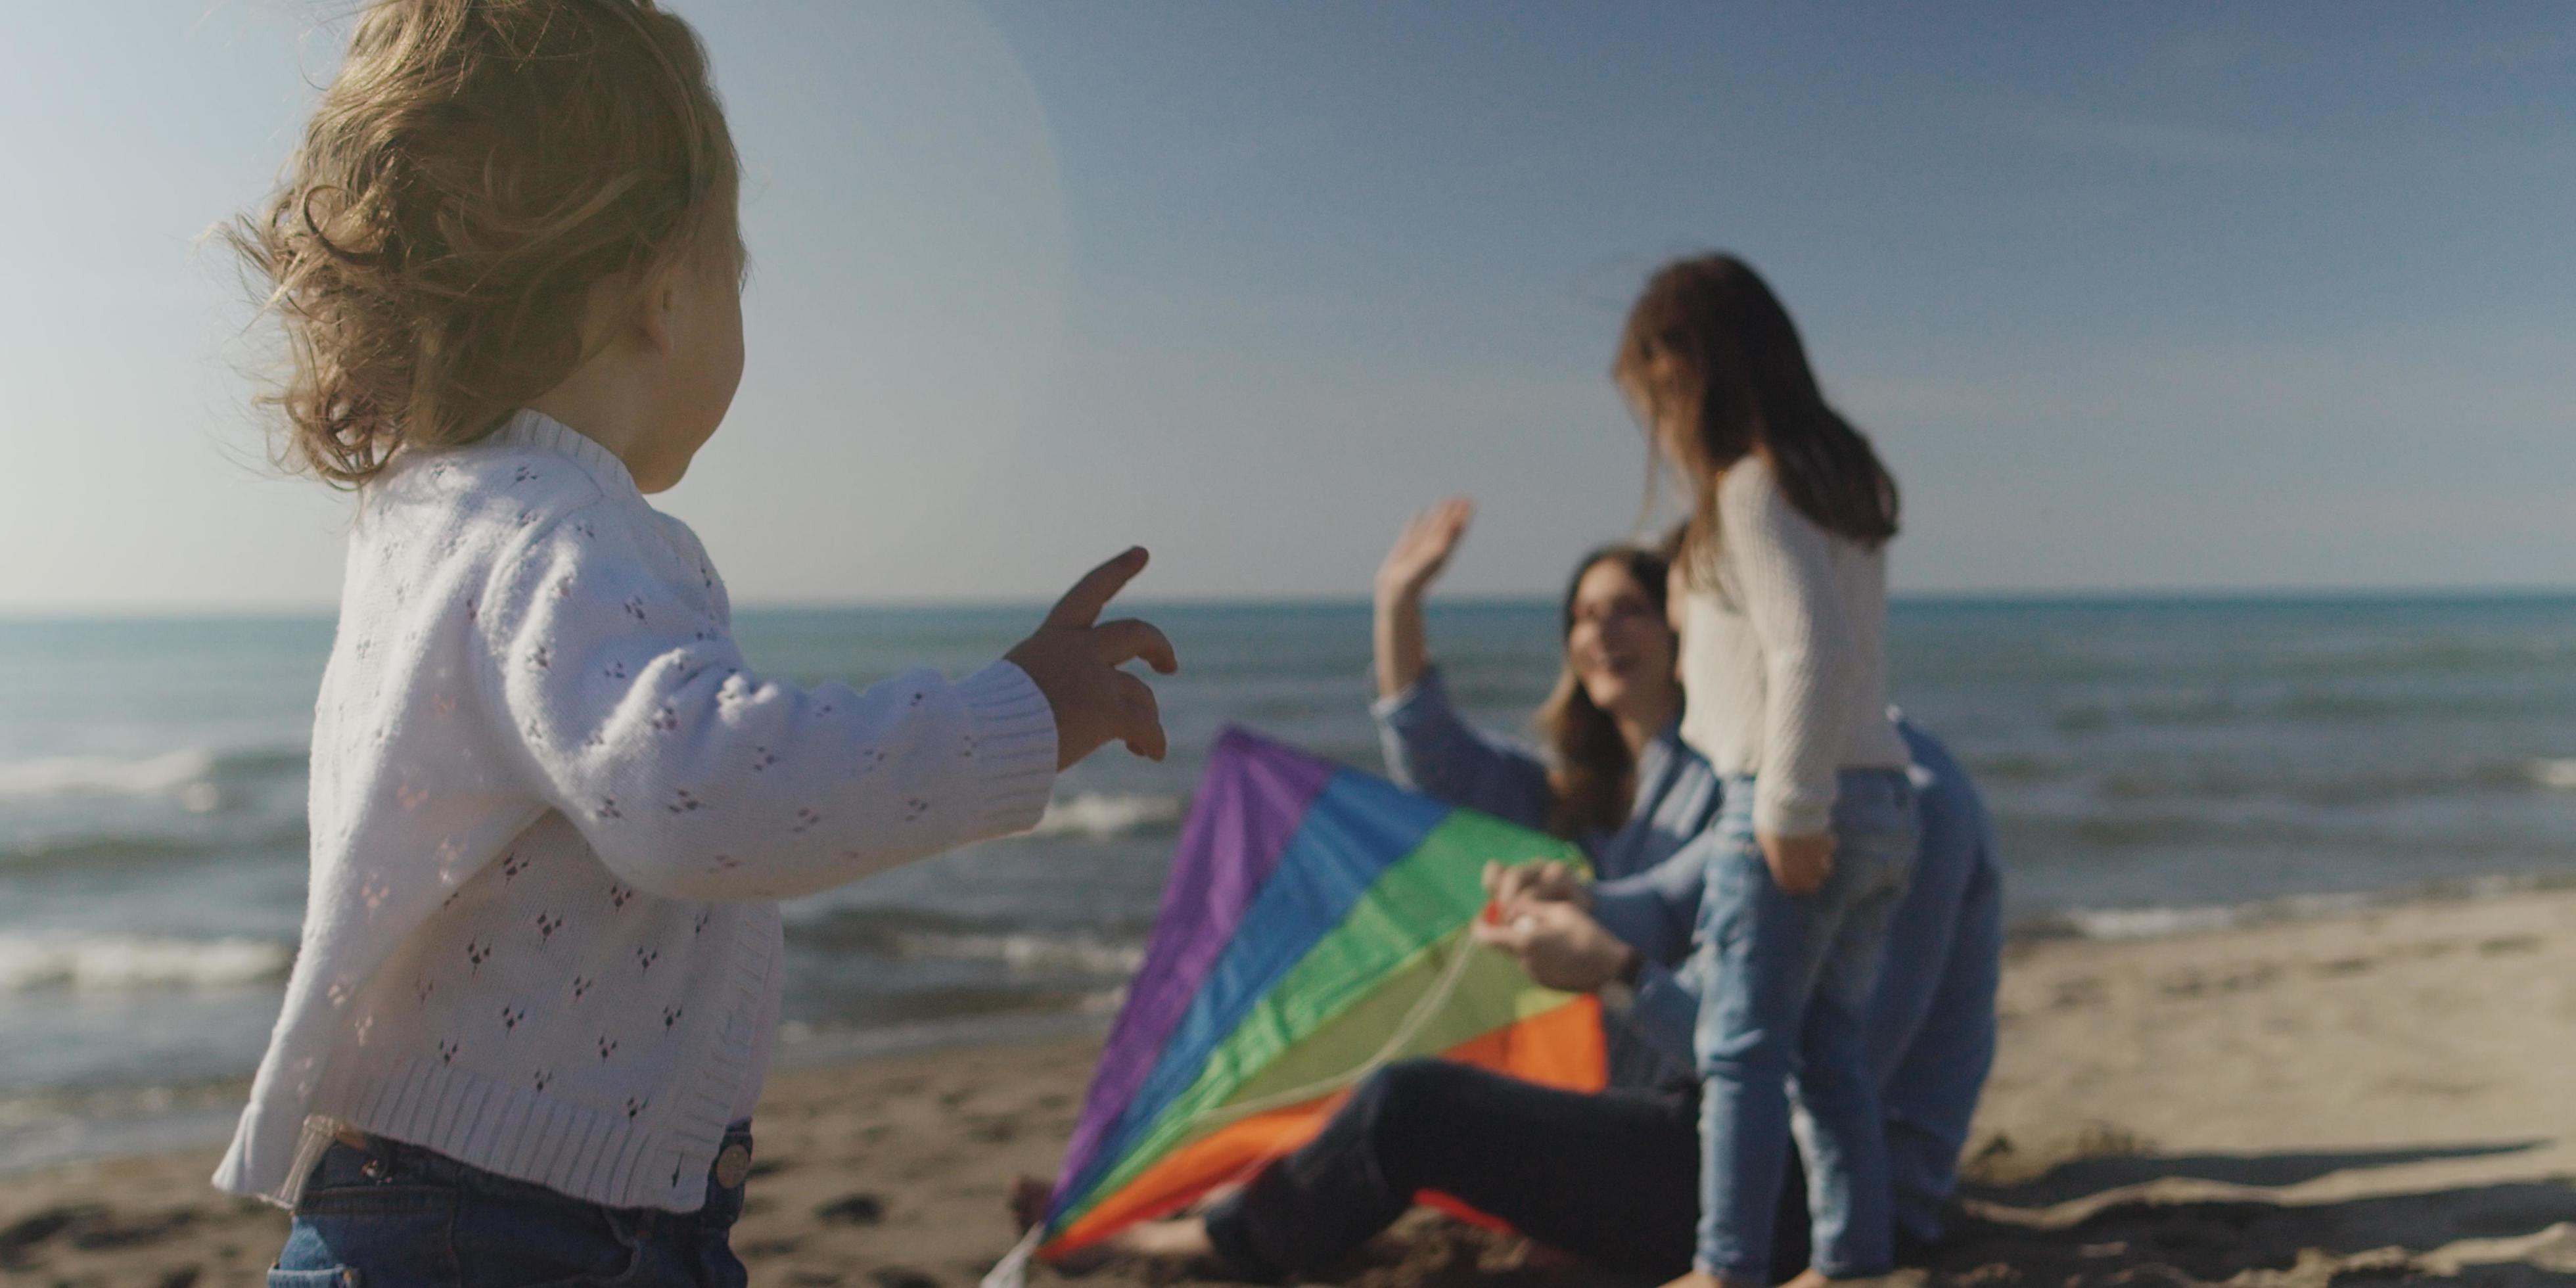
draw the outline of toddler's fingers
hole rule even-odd
[[[1158,703],[1150,687],[1133,675],[1117,671],[1119,702],[1125,728],[1122,740],[1132,753],[1154,761],[1163,761],[1168,751],[1166,734],[1160,723]]]
[[[1160,674],[1174,674],[1179,666],[1175,649],[1163,632],[1145,621],[1133,619],[1123,619],[1102,624],[1092,629],[1096,653],[1105,665],[1116,667],[1128,661],[1141,658]]]
[[[1095,568],[1074,584],[1047,615],[1046,626],[1086,628],[1091,626],[1108,603],[1148,562],[1148,552],[1142,547],[1131,548]]]

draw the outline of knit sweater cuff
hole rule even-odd
[[[1058,738],[1051,705],[1029,677],[1014,664],[999,661],[963,681],[958,688],[973,723],[978,768],[982,789],[978,813],[970,825],[970,838],[980,839],[1027,831],[1038,823],[1050,798],[1057,770]]]
[[[1808,837],[1831,831],[1832,801],[1830,795],[1824,801],[1792,801],[1763,795],[1757,790],[1753,820],[1757,834],[1787,837]]]

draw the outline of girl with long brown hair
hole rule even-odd
[[[1883,1274],[1893,1262],[1890,1180],[1877,1091],[1866,1069],[1863,1020],[1891,912],[1904,890],[1920,824],[1905,744],[1887,714],[1883,651],[1887,544],[1897,530],[1897,488],[1866,438],[1825,401],[1788,313],[1754,270],[1732,255],[1677,260],[1654,274],[1626,320],[1612,370],[1662,462],[1687,482],[1692,510],[1678,559],[1683,587],[1681,673],[1693,700],[1682,733],[1727,778],[1726,805],[1709,860],[1693,944],[1706,984],[1693,1043],[1702,1080],[1701,1216],[1694,1275],[1697,1282],[1761,1283],[1770,1269],[1774,1213],[1791,1143],[1792,1100],[1814,1126],[1803,1141],[1812,1218],[1813,1279]]]

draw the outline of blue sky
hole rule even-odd
[[[1141,592],[1163,596],[1357,594],[1404,513],[1455,490],[1484,504],[1452,582],[1462,593],[1552,590],[1577,549],[1627,529],[1639,509],[1644,450],[1601,372],[1629,292],[1665,256],[1723,246],[1759,264],[1798,316],[1829,393],[1876,438],[1907,491],[1896,581],[1910,591],[2576,586],[2576,240],[2576,14],[2560,6],[2151,6],[934,2],[850,5],[681,2],[706,35],[748,166],[750,370],[732,419],[667,505],[697,526],[745,602],[1036,597],[1130,540],[1158,552]],[[227,262],[194,237],[262,192],[337,48],[303,3],[115,0],[0,15],[0,124],[31,183],[0,208],[0,350],[19,459],[0,481],[0,612],[327,605],[336,587],[341,503],[313,484],[264,479],[241,366],[259,358]]]

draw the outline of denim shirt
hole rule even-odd
[[[1545,766],[1535,755],[1487,736],[1467,724],[1455,709],[1438,668],[1428,668],[1411,689],[1372,704],[1391,777],[1398,783],[1454,805],[1475,809],[1532,829],[1543,829],[1554,794]],[[1592,829],[1574,838],[1603,882],[1655,881],[1686,889],[1695,908],[1703,859],[1692,844],[1720,814],[1722,784],[1705,759],[1680,740],[1677,720],[1643,748],[1636,769],[1636,793],[1625,823],[1616,829]],[[1689,1037],[1697,1002],[1660,964],[1640,973],[1637,1004],[1626,1024],[1613,1019],[1606,1026],[1612,1086],[1649,1086],[1692,1080]],[[1680,1023],[1671,1035],[1639,1032],[1640,1023],[1665,1024],[1676,1014]],[[1682,947],[1687,948],[1689,921],[1685,912]]]

